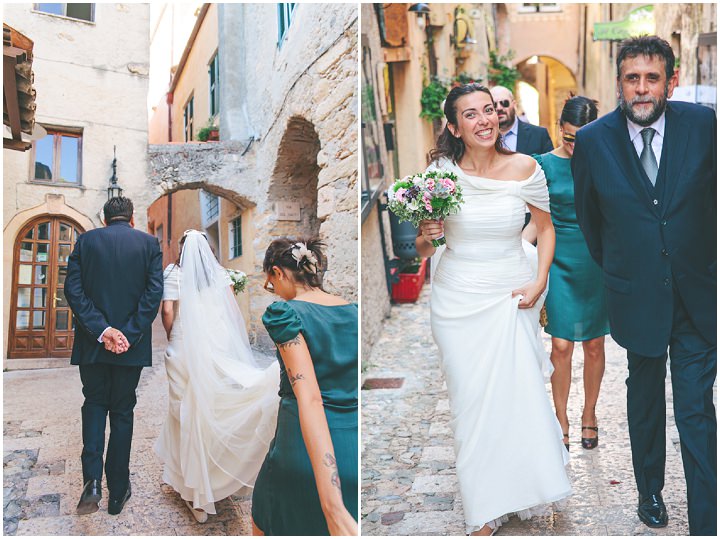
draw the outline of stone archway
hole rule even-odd
[[[313,124],[302,117],[295,116],[290,118],[280,143],[272,176],[268,189],[268,201],[274,208],[274,224],[268,231],[270,237],[287,236],[302,236],[315,237],[319,235],[321,222],[318,216],[317,206],[318,190],[318,175],[320,171],[317,158],[320,148],[320,141]]]
[[[571,69],[555,58],[541,55],[527,58],[516,65],[521,74],[521,81],[533,87],[537,92],[537,105],[533,104],[533,108],[537,108],[539,115],[539,124],[547,128],[555,145],[559,143],[557,125],[564,103],[571,93],[577,94],[578,88],[576,79]]]
[[[247,291],[236,296],[237,302],[246,321],[252,322],[254,318],[250,312],[250,293],[262,292],[256,274],[256,256],[254,251],[255,233],[254,213],[255,204],[238,193],[204,181],[191,181],[180,184],[175,182],[172,188],[166,189],[147,209],[148,233],[156,236],[160,242],[163,252],[163,267],[176,262],[180,254],[179,241],[185,230],[192,229],[205,231],[212,249],[221,265],[227,268],[242,271],[252,279]]]

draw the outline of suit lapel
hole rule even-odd
[[[607,136],[606,142],[611,154],[618,164],[621,170],[625,171],[628,182],[638,195],[655,214],[659,215],[659,205],[654,204],[647,187],[644,183],[648,181],[641,165],[635,149],[630,139],[625,114],[617,107],[614,112],[610,113],[605,124]]]
[[[529,134],[525,128],[524,122],[518,120],[518,130],[517,137],[516,152],[526,154],[526,149],[529,145],[528,136]]]
[[[658,173],[658,182],[662,181],[664,186],[663,201],[664,214],[667,210],[680,176],[680,169],[683,161],[682,157],[685,153],[689,138],[690,126],[682,121],[681,114],[672,108],[672,104],[668,103],[665,114],[665,129],[660,163]]]

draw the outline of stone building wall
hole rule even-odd
[[[126,195],[134,200],[136,212],[136,227],[145,229],[147,207],[153,199],[147,188],[147,124],[146,99],[148,78],[149,6],[145,4],[95,4],[95,22],[87,22],[35,12],[31,3],[3,5],[3,20],[34,41],[34,86],[37,92],[36,122],[42,125],[82,129],[82,186],[41,185],[29,182],[34,165],[31,161],[32,152],[3,150],[3,255],[4,351],[7,350],[8,325],[12,282],[13,247],[19,230],[32,218],[47,213],[71,217],[86,230],[100,225],[99,213],[107,198],[108,181],[112,173],[113,146],[117,146],[117,175]]]
[[[262,262],[266,248],[274,238],[284,235],[317,235],[327,243],[328,270],[325,276],[325,287],[353,302],[358,298],[357,153],[357,43],[358,21],[357,7],[352,4],[298,4],[283,43],[277,47],[277,4],[219,4],[218,9],[220,72],[220,143],[192,145],[154,145],[150,147],[151,179],[156,195],[181,188],[200,187],[228,198],[243,209],[251,209],[254,232],[252,249],[254,256],[248,293],[250,303],[249,330],[251,341],[262,348],[270,348],[271,344],[260,319],[267,305],[277,299],[263,290]],[[278,214],[281,204],[288,202],[299,204],[299,220],[280,220]]]

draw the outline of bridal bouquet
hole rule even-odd
[[[463,201],[461,188],[457,183],[457,177],[454,173],[438,170],[408,176],[395,181],[388,190],[388,207],[401,221],[411,221],[416,228],[422,220],[442,220],[452,213],[457,213]],[[433,246],[437,247],[446,243],[444,236],[432,241]]]
[[[244,292],[248,281],[248,277],[244,272],[236,270],[230,269],[226,269],[229,276],[232,281],[233,290],[236,295],[241,292]]]

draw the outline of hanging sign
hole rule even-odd
[[[626,18],[621,21],[595,23],[593,29],[593,41],[618,41],[642,35],[653,35],[655,32],[655,22],[653,10],[653,5],[647,5],[635,9],[629,12]]]

